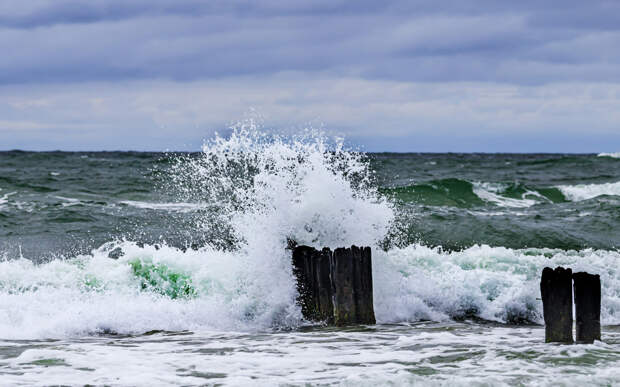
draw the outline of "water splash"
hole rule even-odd
[[[267,135],[253,119],[237,124],[228,138],[218,136],[204,145],[199,157],[182,156],[175,159],[168,188],[176,190],[181,198],[209,204],[217,216],[208,219],[200,226],[204,228],[221,227],[230,231],[229,237],[240,243],[238,247],[256,251],[268,246],[279,250],[285,247],[287,238],[318,247],[334,247],[353,244],[375,244],[385,236],[394,218],[392,205],[380,196],[372,182],[372,173],[362,153],[350,152],[344,148],[342,138],[331,141],[320,132],[309,130],[302,135],[289,138],[276,135]]]
[[[620,158],[620,152],[614,152],[610,153],[600,153],[599,152],[598,157],[605,157],[616,158]]]
[[[87,254],[37,265],[26,259],[13,257],[0,263],[0,337],[29,338],[71,336],[95,332],[139,333],[154,330],[247,330],[295,327],[303,323],[299,307],[295,304],[296,292],[287,245],[287,238],[316,247],[336,247],[354,244],[372,246],[376,318],[381,323],[419,320],[476,317],[506,322],[540,321],[537,282],[540,271],[546,265],[571,265],[574,269],[600,273],[603,285],[603,323],[620,322],[620,283],[617,269],[618,253],[613,251],[512,250],[501,247],[477,246],[458,252],[449,253],[417,245],[393,247],[384,252],[384,238],[394,232],[395,212],[393,205],[378,193],[368,163],[363,154],[345,150],[342,140],[330,140],[312,129],[297,137],[269,135],[250,119],[234,127],[229,137],[217,137],[206,143],[201,154],[173,157],[164,187],[177,195],[178,202],[194,209],[186,214],[199,214],[191,233],[212,235],[206,244],[184,250],[164,245],[142,245],[129,241],[112,241]]]
[[[564,194],[566,198],[572,201],[579,201],[586,200],[605,195],[620,196],[620,181],[615,183],[590,184],[570,185],[558,186],[557,188]]]

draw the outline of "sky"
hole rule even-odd
[[[51,150],[198,150],[205,139],[250,116],[259,115],[266,130],[296,131],[308,127],[321,128],[330,135],[343,136],[350,145],[367,151],[432,152],[620,152],[620,1],[529,1],[415,1],[351,1],[329,0],[304,1],[158,0],[2,0],[0,8],[0,149]]]

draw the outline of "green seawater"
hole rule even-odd
[[[615,250],[620,244],[620,188],[612,185],[620,181],[620,159],[595,155],[549,154],[400,154],[367,154],[379,192],[393,202],[396,208],[397,220],[385,244],[401,246],[416,243],[452,250],[460,250],[476,244],[513,248],[594,249]],[[221,246],[235,243],[220,227],[201,227],[202,232],[195,232],[197,222],[203,226],[218,209],[217,204],[206,201],[187,204],[166,184],[173,156],[161,153],[126,152],[32,152],[10,151],[0,153],[0,254],[7,257],[25,256],[40,261],[86,253],[109,241],[125,239],[148,244],[166,244],[183,248],[196,248],[209,244]],[[585,192],[602,186],[598,195],[577,199],[568,197],[561,187],[580,187]]]
[[[140,279],[140,285],[143,290],[155,291],[172,299],[185,298],[191,298],[196,295],[196,291],[192,284],[191,279],[189,275],[177,272],[162,264],[154,264],[136,259],[129,262],[133,273],[136,277]]]
[[[226,208],[213,196],[199,195],[207,180],[198,175],[174,179],[179,155],[132,152],[0,152],[0,385],[384,385],[491,386],[618,385],[620,381],[620,284],[618,272],[620,233],[620,159],[590,155],[535,154],[366,154],[372,176],[371,184],[391,205],[396,219],[373,252],[373,294],[377,325],[330,328],[311,324],[301,319],[284,239],[272,242],[291,218],[287,204],[279,206],[270,222],[254,224],[243,235],[231,235],[229,219],[242,229],[247,218],[232,219],[231,207],[265,202],[230,199]],[[587,345],[545,344],[539,288],[539,273],[546,266],[562,265],[602,275],[602,341]],[[329,196],[318,188],[297,207],[312,206],[311,216],[323,216]],[[232,170],[241,174],[225,181],[251,186],[246,170],[232,158]],[[239,239],[262,235],[263,239],[243,251]],[[314,189],[330,182],[324,173],[322,179],[305,179]],[[316,224],[341,225],[340,212],[332,210],[330,221]],[[368,205],[369,214],[360,219],[382,216]],[[355,227],[332,228],[351,234]],[[201,155],[181,154],[190,160]],[[311,167],[292,172],[310,173]],[[337,202],[333,208],[351,208]]]

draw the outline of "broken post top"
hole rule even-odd
[[[568,268],[559,267],[552,269],[546,266],[543,270],[540,284],[540,288],[543,305],[543,313],[545,324],[545,338],[546,342],[554,342],[573,343],[572,330],[573,325],[572,306],[572,270]]]
[[[554,281],[562,279],[569,280],[567,279],[572,279],[572,268],[556,267],[554,270],[549,267],[544,267],[542,274],[542,281]]]
[[[333,251],[328,248],[324,248],[320,251],[312,247],[302,245],[293,247],[292,259],[293,263],[293,272],[297,279],[298,301],[302,308],[302,313],[307,320],[316,321],[323,321],[333,325],[362,324],[375,324],[373,301],[371,251],[370,247],[358,247],[354,245],[349,248],[337,248]]]
[[[573,277],[574,281],[579,282],[597,284],[595,283],[600,283],[600,275],[596,274],[590,274],[586,272],[578,272],[573,274]]]
[[[547,342],[560,342],[569,343],[573,342],[572,331],[573,321],[572,307],[574,298],[576,325],[576,342],[581,343],[591,343],[595,340],[600,340],[600,324],[601,290],[600,276],[583,272],[573,273],[570,268],[558,267],[554,269],[547,267],[542,272],[540,287],[543,304],[543,312],[545,323],[545,336]]]
[[[293,251],[297,250],[310,251],[314,250],[315,251],[325,251],[327,250],[332,251],[331,247],[323,247],[322,249],[318,249],[314,247],[307,245],[300,245],[296,242],[290,239],[287,239],[287,248],[293,250]],[[351,245],[350,247],[342,247],[334,248],[333,251],[337,250],[358,249],[370,249],[370,247],[364,246]]]
[[[601,301],[601,287],[600,276],[583,272],[573,273],[574,287],[575,315],[576,315],[576,341],[580,343],[590,343],[601,339],[600,317]]]

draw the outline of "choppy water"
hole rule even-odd
[[[544,327],[510,327],[487,324],[445,322],[389,325],[338,329],[321,328],[303,329],[291,332],[154,332],[138,336],[93,336],[70,339],[13,341],[3,342],[0,348],[0,370],[5,371],[3,382],[7,384],[36,384],[159,385],[163,384],[202,385],[206,384],[261,385],[333,384],[354,386],[399,385],[475,386],[502,385],[616,385],[620,380],[618,373],[620,329],[604,328],[605,342],[573,346],[544,344]]]
[[[556,383],[613,385],[620,382],[620,272],[620,159],[618,155],[364,154],[350,152],[312,132],[298,138],[267,137],[249,123],[238,127],[229,138],[212,140],[197,154],[124,153],[0,152],[0,375],[9,384],[116,384],[125,385],[222,383],[227,384],[333,383],[352,384],[552,384]],[[308,326],[299,315],[286,238],[318,247],[365,244],[373,246],[373,269],[377,326],[337,329]],[[562,265],[601,274],[603,341],[590,345],[565,346],[543,345],[539,276],[546,265]]]

